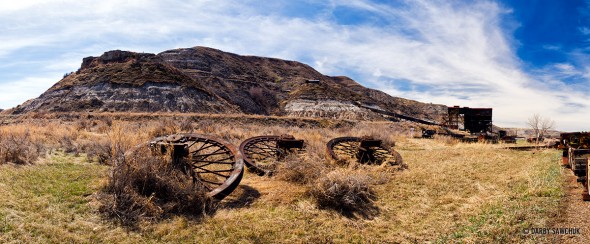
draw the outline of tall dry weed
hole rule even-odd
[[[107,132],[107,137],[110,143],[111,157],[115,160],[122,160],[124,153],[134,147],[138,145],[147,141],[147,137],[144,131],[139,129],[138,124],[134,124],[119,122],[114,123],[109,132]]]

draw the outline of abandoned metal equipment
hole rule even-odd
[[[289,154],[303,152],[305,145],[304,140],[295,139],[292,135],[286,135],[276,136],[273,135],[269,136],[258,136],[247,139],[241,143],[239,149],[243,156],[244,154],[244,161],[249,170],[259,175],[272,175],[276,167],[278,162]]]
[[[148,144],[153,153],[161,155],[168,155],[172,158],[172,163],[185,163],[191,167],[185,172],[192,176],[194,181],[202,182],[208,191],[207,195],[218,200],[220,200],[231,193],[239,184],[243,176],[243,170],[244,164],[242,156],[232,144],[219,139],[197,134],[175,134],[170,136],[159,137],[152,140]]]
[[[492,133],[492,108],[474,108],[454,106],[455,107],[448,107],[448,120],[446,126],[451,129],[456,129],[470,132],[471,133]]]
[[[380,140],[369,137],[341,137],[330,140],[327,144],[327,150],[328,154],[333,160],[340,161],[353,160],[359,163],[366,164],[376,164],[380,165],[386,163],[390,165],[397,165],[404,166],[401,155],[390,147],[386,147]]]
[[[561,133],[558,148],[562,150],[562,164],[566,167],[571,169],[579,182],[583,184],[584,190],[582,197],[584,201],[590,201],[589,187],[590,175],[590,165],[588,161],[590,154],[590,132],[574,132],[570,133]]]

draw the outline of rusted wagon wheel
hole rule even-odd
[[[258,136],[247,139],[240,144],[240,151],[244,157],[244,161],[249,170],[261,176],[264,175],[272,175],[280,160],[289,154],[302,152],[304,148],[304,140],[296,140],[292,135],[286,135],[276,136],[273,135],[269,136]]]
[[[340,137],[330,140],[327,144],[327,152],[332,159],[341,162],[351,160],[364,164],[381,164],[386,163],[392,165],[403,165],[403,161],[401,155],[396,151],[390,148],[387,148],[382,145],[382,141],[367,137],[360,138],[358,137]]]
[[[187,173],[191,175],[194,181],[202,182],[208,192],[208,196],[220,200],[231,193],[239,184],[243,176],[243,157],[232,144],[219,139],[197,134],[177,134],[168,136],[156,138],[149,143],[153,153],[170,155],[172,159],[173,163],[181,161],[190,164],[190,169]]]

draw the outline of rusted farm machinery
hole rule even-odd
[[[233,145],[220,139],[198,134],[175,134],[169,136],[159,137],[152,140],[148,144],[153,154],[170,156],[173,164],[182,165],[188,165],[190,169],[183,169],[184,172],[192,176],[194,182],[201,182],[208,191],[207,195],[215,199],[220,200],[231,193],[239,184],[243,176],[243,170],[244,166],[243,157]]]
[[[364,164],[372,164],[383,165],[381,164],[397,165],[405,167],[401,155],[390,147],[385,146],[383,142],[380,140],[369,137],[340,137],[330,140],[327,144],[327,154],[334,160],[340,162],[351,160]]]
[[[590,201],[589,187],[590,173],[588,161],[590,154],[590,132],[575,132],[571,133],[560,133],[560,140],[558,148],[562,150],[562,164],[566,167],[570,168],[577,177],[577,181],[584,186],[584,191],[582,195],[584,201]]]
[[[249,138],[242,142],[238,151],[232,144],[220,139],[198,134],[188,133],[184,134],[175,134],[156,138],[145,144],[141,144],[136,148],[148,147],[153,155],[170,157],[171,163],[192,177],[193,181],[201,183],[208,191],[207,195],[217,200],[221,200],[231,193],[239,185],[244,173],[244,163],[253,172],[259,175],[272,175],[278,163],[288,155],[301,153],[305,152],[305,142],[290,135],[272,136],[258,136]],[[327,144],[327,151],[331,158],[338,161],[351,159],[363,164],[388,165],[397,165],[405,168],[401,155],[390,147],[385,146],[381,140],[368,137],[340,137],[330,140]],[[132,151],[126,155],[131,155]]]
[[[304,151],[305,144],[303,140],[296,139],[291,135],[284,135],[278,136],[272,135],[270,136],[258,136],[247,139],[241,143],[240,148],[239,146],[240,151],[244,157],[244,161],[249,170],[261,176],[264,175],[272,175],[280,160],[284,159],[288,155],[295,153],[300,153]]]
[[[395,121],[406,120],[430,127],[422,130],[422,138],[433,138],[436,134],[452,137],[462,142],[471,143],[475,142],[496,143],[500,142],[507,143],[516,143],[515,136],[508,136],[505,131],[494,132],[492,120],[493,108],[474,108],[454,106],[447,108],[447,117],[443,123],[439,123],[432,121],[421,119],[384,110],[374,106],[365,105],[357,101],[357,105],[361,107],[382,115],[390,120]],[[441,131],[433,130],[430,126],[440,126]]]
[[[426,138],[431,139],[433,138],[435,134],[437,134],[436,130],[428,129],[422,129],[422,138]]]

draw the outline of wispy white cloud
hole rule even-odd
[[[160,1],[152,0],[107,0],[95,2],[64,0],[29,1],[22,0],[17,3],[0,3],[0,73],[14,72],[10,79],[0,75],[0,89],[10,86],[17,87],[23,91],[9,99],[0,100],[0,107],[14,106],[38,95],[59,79],[61,74],[77,69],[84,56],[99,55],[104,51],[119,49],[156,53],[168,49],[201,45],[241,54],[267,56],[302,61],[329,75],[351,75],[364,85],[384,90],[393,95],[428,102],[476,107],[494,107],[495,122],[501,126],[523,126],[527,118],[534,113],[539,113],[556,119],[560,129],[586,130],[585,117],[579,113],[590,104],[585,98],[589,91],[577,89],[563,82],[564,77],[577,76],[588,80],[589,71],[562,64],[555,64],[542,71],[527,73],[517,57],[511,30],[502,29],[503,18],[512,12],[493,1],[460,2],[435,0],[395,1],[386,4],[365,0],[322,1],[306,0],[296,4],[290,1],[277,1],[260,7],[258,2],[227,0]],[[379,20],[377,24],[367,21],[357,25],[340,25],[334,11],[342,8],[358,10]]]
[[[559,45],[543,45],[542,48],[547,50],[558,51],[559,51],[563,48]]]
[[[0,90],[2,95],[0,97],[0,104],[20,104],[29,99],[34,98],[32,95],[37,94],[34,96],[37,96],[43,92],[48,88],[55,83],[55,80],[61,78],[60,74],[54,73],[43,77],[27,77],[21,80],[17,80],[9,82],[0,83]]]

